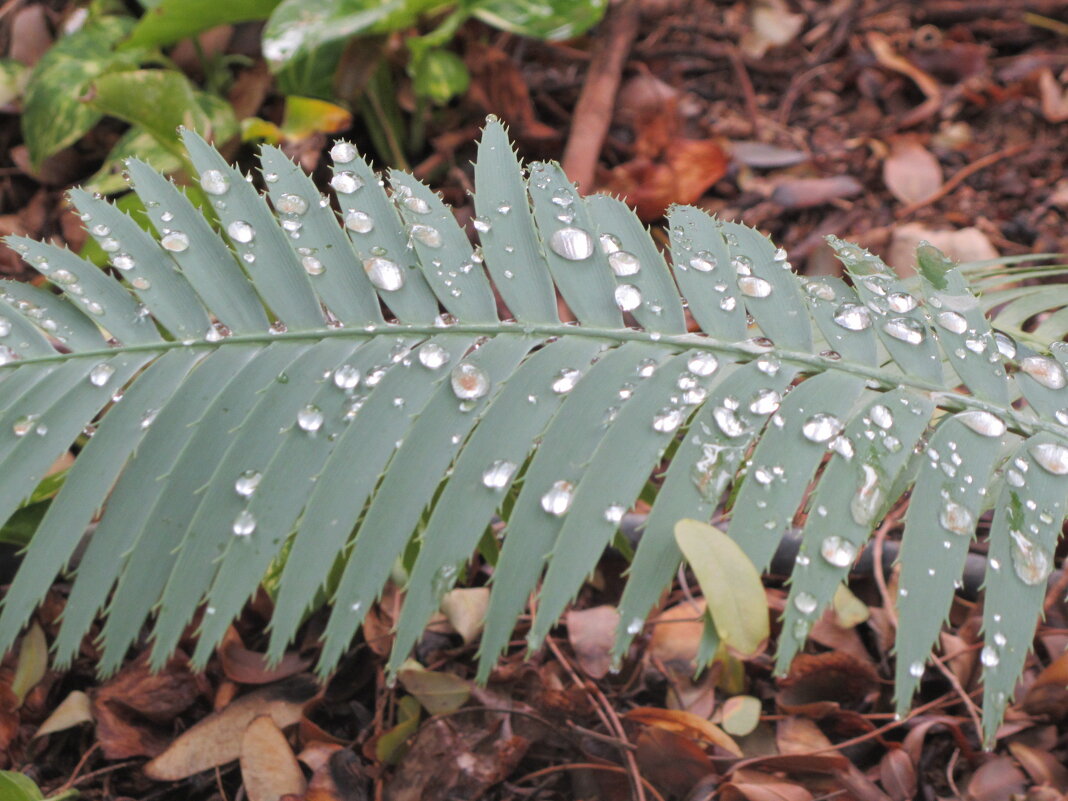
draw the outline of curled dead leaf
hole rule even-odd
[[[603,678],[608,672],[612,663],[611,654],[620,615],[614,606],[604,605],[586,609],[569,611],[565,617],[568,633],[568,638],[580,666],[587,675],[595,679]]]
[[[720,748],[737,757],[743,757],[743,752],[734,740],[717,726],[709,721],[686,711],[663,709],[651,707],[638,707],[628,711],[624,716],[626,719],[685,735],[693,739],[707,742]]]
[[[240,747],[240,763],[242,779],[249,801],[276,801],[286,794],[304,794],[305,782],[303,774],[295,756],[285,736],[272,718],[268,714],[256,718],[250,723],[242,735]]]

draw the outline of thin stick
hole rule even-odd
[[[916,201],[905,206],[895,212],[895,217],[900,219],[937,201],[951,192],[964,181],[976,173],[1002,160],[1019,154],[1028,148],[1029,144],[1017,144],[992,153],[979,159],[964,167],[948,180],[934,193],[926,198]]]

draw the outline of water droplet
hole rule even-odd
[[[550,489],[540,499],[541,506],[545,512],[558,517],[563,516],[569,509],[573,499],[574,485],[568,481],[560,480],[553,483]]]
[[[633,636],[639,634],[642,630],[644,626],[644,621],[640,618],[636,617],[628,623],[626,630],[629,635]]]
[[[889,409],[885,406],[881,404],[877,404],[870,409],[869,414],[873,423],[883,429],[888,429],[892,426],[894,421],[893,416]]]
[[[283,193],[279,197],[275,204],[275,208],[280,213],[285,214],[304,215],[308,208],[308,203],[302,196],[292,193]]]
[[[687,364],[688,370],[697,376],[706,377],[711,375],[715,372],[719,365],[718,359],[712,353],[706,352],[695,354],[688,359]]]
[[[806,420],[802,427],[802,434],[809,440],[816,443],[823,443],[838,435],[842,429],[842,424],[840,420],[832,415],[821,413],[817,413]]]
[[[769,282],[762,278],[754,276],[744,276],[739,278],[737,284],[740,291],[745,295],[749,297],[762,298],[768,297],[772,292],[772,286]]]
[[[97,387],[102,387],[108,383],[115,371],[112,365],[105,363],[101,363],[92,368],[89,374],[89,379],[91,384]]]
[[[751,413],[759,415],[768,415],[778,410],[782,399],[780,393],[774,390],[765,388],[757,391],[753,397],[749,405],[749,409]]]
[[[766,375],[775,376],[781,368],[781,360],[776,356],[772,354],[765,354],[758,358],[756,362],[757,369]]]
[[[1004,647],[1007,643],[1007,639],[1005,635],[1001,632],[997,632],[993,635],[993,639],[996,645],[1000,647]]]
[[[890,336],[911,345],[917,345],[922,343],[925,337],[925,329],[920,322],[911,318],[898,317],[888,320],[883,326],[883,330]]]
[[[621,250],[616,250],[608,254],[608,262],[615,275],[623,277],[633,275],[640,272],[641,264],[638,258],[633,254],[629,252]]]
[[[338,164],[346,164],[354,160],[357,156],[357,150],[351,143],[343,141],[337,141],[332,146],[330,152],[330,156],[333,161]]]
[[[443,243],[443,239],[439,230],[435,227],[423,224],[412,224],[409,228],[410,233],[413,238],[430,248],[440,248]]]
[[[360,372],[357,368],[350,364],[346,364],[337,368],[333,374],[333,382],[339,388],[347,391],[355,388],[359,383],[361,377]]]
[[[620,284],[615,288],[614,295],[617,306],[624,312],[632,311],[640,306],[642,301],[642,296],[640,290],[632,284]]]
[[[257,522],[255,518],[249,510],[245,509],[240,512],[236,517],[232,525],[232,533],[236,536],[243,537],[247,537],[253,534],[257,526]]]
[[[621,523],[626,512],[626,507],[618,504],[614,504],[607,507],[604,511],[603,515],[605,520],[610,524],[617,525]]]
[[[22,437],[29,433],[34,427],[39,417],[37,414],[28,414],[22,416],[15,421],[12,426],[13,434],[17,437]]]
[[[404,205],[408,210],[418,214],[426,214],[430,212],[430,204],[423,198],[409,194],[402,199]]]
[[[166,231],[160,239],[161,246],[165,249],[172,252],[182,252],[188,249],[189,245],[189,238],[184,232],[178,231]]]
[[[564,227],[554,232],[550,238],[549,245],[552,251],[561,257],[573,261],[581,261],[590,257],[593,253],[594,246],[593,239],[587,231],[573,227]]]
[[[418,358],[421,365],[432,370],[436,370],[447,364],[451,357],[448,351],[438,344],[433,342],[428,342],[421,347],[418,353]]]
[[[1014,359],[1017,352],[1017,346],[1015,341],[1010,336],[999,331],[995,331],[993,335],[995,343],[1000,354],[1004,357],[1010,359]]]
[[[713,411],[713,417],[718,427],[726,436],[734,438],[744,435],[749,429],[742,420],[738,418],[734,410],[724,406],[718,406]]]
[[[374,222],[371,216],[365,212],[359,210],[351,209],[344,214],[344,223],[346,228],[358,233],[368,233],[374,229]]]
[[[869,310],[864,306],[852,303],[843,303],[835,312],[833,319],[836,324],[850,331],[861,331],[871,326],[871,315]]]
[[[901,314],[906,313],[916,308],[917,304],[917,299],[910,294],[902,292],[895,292],[888,295],[886,299],[887,305],[891,311]]]
[[[1003,435],[1007,429],[1006,423],[992,413],[982,410],[968,410],[957,414],[956,418],[970,429],[983,436],[995,438]]]
[[[254,469],[249,469],[242,472],[235,481],[234,489],[237,494],[246,498],[252,496],[256,490],[262,478],[262,473]]]
[[[515,473],[517,468],[516,464],[506,460],[496,460],[489,465],[484,471],[482,475],[482,482],[485,487],[495,490],[500,490],[507,486]]]
[[[217,169],[209,169],[200,175],[200,184],[203,190],[208,194],[217,196],[225,194],[228,190],[230,185],[230,180],[223,172]]]
[[[466,362],[458,365],[453,369],[451,376],[451,385],[455,395],[462,400],[475,400],[484,396],[488,393],[490,386],[489,378],[483,370],[473,363]]]
[[[652,426],[655,431],[662,433],[670,433],[676,430],[681,424],[685,417],[683,410],[676,407],[665,407],[655,414],[652,421]]]
[[[966,318],[956,311],[945,311],[938,314],[936,318],[939,325],[950,332],[957,334],[962,334],[967,330],[968,324]]]
[[[799,592],[794,598],[793,602],[796,609],[802,614],[808,616],[815,612],[818,606],[818,601],[814,596],[806,592]]]
[[[1053,475],[1068,475],[1068,447],[1053,442],[1045,442],[1031,446],[1030,453],[1035,462]]]
[[[565,394],[571,391],[576,386],[582,375],[579,370],[571,368],[563,368],[557,375],[551,383],[552,391],[558,394]]]
[[[879,471],[871,464],[862,464],[859,484],[856,492],[851,500],[850,509],[853,519],[858,525],[867,526],[871,524],[882,507],[886,492],[882,488]]]
[[[145,411],[140,420],[140,428],[144,430],[148,429],[154,422],[159,413],[159,409],[149,409]]]
[[[850,566],[856,557],[857,549],[853,543],[836,535],[825,537],[821,544],[820,549],[822,557],[831,565],[842,568]]]
[[[325,272],[325,268],[321,261],[315,256],[308,255],[301,258],[301,263],[303,267],[308,275],[317,276],[322,274]]]
[[[812,297],[827,301],[834,301],[836,298],[836,293],[832,287],[822,282],[814,281],[806,285],[806,292]]]
[[[255,229],[248,222],[241,220],[236,220],[227,225],[227,234],[236,242],[246,244],[252,242],[255,236]]]
[[[1068,383],[1064,370],[1058,362],[1051,357],[1036,355],[1023,358],[1020,362],[1020,369],[1044,387],[1055,390],[1063,389]]]
[[[322,425],[324,420],[324,416],[321,410],[315,404],[307,404],[298,411],[297,418],[297,422],[299,427],[306,432],[313,433],[319,430]]]
[[[335,173],[330,180],[330,185],[337,193],[344,194],[351,194],[360,189],[363,185],[363,180],[353,172],[345,170]]]
[[[984,667],[991,668],[997,667],[1000,661],[1000,658],[995,648],[989,645],[985,645],[981,651],[980,660]]]
[[[920,661],[915,661],[910,664],[908,668],[909,675],[915,678],[921,678],[925,671],[924,663]]]
[[[386,291],[396,291],[402,288],[404,284],[404,275],[400,266],[395,262],[380,256],[373,256],[364,260],[363,265],[365,271],[372,284],[377,288]]]
[[[949,532],[962,536],[970,536],[974,529],[974,518],[970,510],[960,504],[947,500],[940,511],[939,516],[940,525]]]

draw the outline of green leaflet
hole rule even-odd
[[[671,210],[670,266],[633,214],[615,199],[579,197],[558,166],[536,163],[524,177],[501,124],[490,119],[479,150],[474,224],[478,248],[434,192],[402,172],[381,180],[348,142],[334,143],[331,185],[340,213],[279,149],[263,149],[263,195],[195,133],[181,135],[219,231],[178,190],[144,163],[130,163],[135,190],[154,232],[85,191],[72,194],[108,266],[104,271],[68,251],[15,237],[11,245],[48,280],[46,288],[0,281],[0,519],[38,527],[0,613],[0,649],[10,649],[59,573],[77,568],[55,648],[57,664],[68,663],[103,609],[101,672],[114,671],[149,625],[154,666],[163,665],[193,618],[202,613],[194,660],[203,665],[267,574],[278,583],[269,654],[280,660],[310,612],[331,603],[318,670],[332,671],[390,578],[408,583],[389,671],[400,672],[445,592],[462,580],[473,551],[495,552],[478,674],[485,681],[542,581],[528,642],[537,648],[579,590],[639,497],[651,504],[622,596],[615,656],[621,659],[686,552],[713,603],[700,658],[711,660],[721,642],[751,652],[766,635],[755,622],[756,574],[732,587],[733,564],[765,565],[801,512],[805,528],[779,644],[778,668],[784,670],[886,511],[911,493],[901,557],[898,705],[903,710],[923,669],[974,531],[990,539],[984,642],[986,739],[992,738],[1030,645],[1064,512],[1068,451],[1068,351],[1006,337],[983,315],[997,289],[977,299],[963,272],[923,250],[924,277],[901,282],[873,255],[834,239],[851,279],[800,279],[782,252],[757,232],[686,207]],[[705,559],[706,544],[674,538],[679,519],[707,521],[717,514],[730,518]],[[38,487],[41,476],[84,430],[89,436],[60,487]],[[1033,297],[1008,291],[1013,315],[1038,307]],[[731,602],[744,583],[749,613]],[[115,85],[146,78],[133,72],[110,78]],[[970,267],[981,283],[998,267]],[[54,494],[46,510],[22,502]],[[578,322],[563,323],[558,294]]]

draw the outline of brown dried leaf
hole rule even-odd
[[[67,729],[80,724],[93,722],[91,703],[87,694],[79,690],[75,690],[66,696],[38,729],[34,736],[36,738]]]
[[[445,593],[439,608],[466,644],[473,642],[482,632],[489,598],[489,587],[475,587],[473,588],[457,588]]]
[[[776,698],[778,704],[785,711],[792,714],[801,714],[818,718],[838,709],[856,706],[867,698],[878,687],[878,676],[870,663],[857,659],[848,653],[827,652],[818,654],[800,654],[793,661],[788,676],[780,681],[781,688]]]
[[[231,762],[240,756],[240,746],[242,735],[253,719],[267,714],[280,729],[299,723],[304,703],[315,694],[317,687],[314,681],[307,677],[293,677],[277,684],[262,688],[239,698],[224,709],[201,720],[182,734],[161,754],[145,766],[145,773],[149,778],[160,781],[176,781],[208,769]]]
[[[651,707],[637,707],[626,712],[624,717],[635,722],[657,727],[715,745],[735,756],[742,757],[743,753],[735,741],[717,726],[709,721],[686,711],[662,709]]]
[[[890,192],[903,204],[909,204],[926,199],[934,194],[941,188],[943,181],[942,167],[936,157],[913,137],[900,137],[893,142],[890,153],[883,163],[883,180]]]
[[[917,776],[915,766],[905,751],[900,748],[893,748],[885,754],[879,765],[879,776],[881,784],[893,801],[907,801],[915,797],[917,789]]]
[[[305,789],[305,779],[296,758],[285,736],[272,718],[266,715],[255,718],[244,731],[240,746],[240,763],[242,779],[249,801],[275,801],[287,794],[301,795]]]
[[[662,729],[653,727],[645,729],[638,737],[635,756],[642,775],[657,787],[675,796],[684,797],[699,780],[715,772],[713,763],[703,749],[690,738]]]
[[[348,749],[342,749],[331,755],[329,760],[316,769],[310,781],[303,801],[368,801],[368,781],[358,756]]]
[[[965,794],[968,801],[1003,801],[1013,796],[1024,792],[1026,785],[1026,777],[1010,757],[998,755],[991,758],[973,774],[968,782]]]
[[[776,742],[780,753],[784,755],[807,755],[814,751],[831,748],[832,744],[815,723],[807,718],[791,715],[779,721],[776,730]]]
[[[724,801],[812,801],[813,795],[802,786],[778,780],[770,780],[765,782],[734,781],[721,785],[718,798]]]
[[[619,621],[619,614],[615,607],[610,604],[581,610],[570,610],[565,617],[568,634],[568,638],[580,666],[587,675],[594,679],[600,679],[607,675],[611,665],[611,650],[614,644],[616,631]]]
[[[286,653],[277,665],[269,666],[266,655],[246,648],[235,628],[230,626],[218,648],[221,665],[226,676],[233,681],[242,684],[266,684],[275,682],[306,670],[311,665],[311,660],[302,658],[299,653],[293,652]]]
[[[1032,747],[1021,742],[1011,742],[1008,749],[1035,784],[1044,785],[1049,785],[1061,792],[1068,791],[1068,768],[1062,762],[1049,752]]]
[[[820,178],[784,178],[778,182],[771,196],[770,201],[787,209],[803,209],[824,205],[834,200],[852,197],[863,191],[863,186],[853,177],[845,175]]]
[[[1068,88],[1062,87],[1048,67],[1039,72],[1038,85],[1040,95],[1042,112],[1047,121],[1051,123],[1057,123],[1068,121]]]

